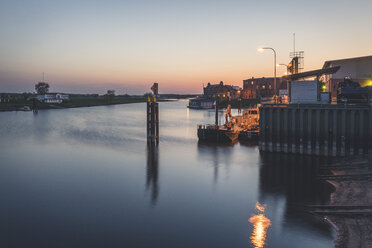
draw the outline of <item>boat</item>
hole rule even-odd
[[[234,116],[230,119],[232,120],[223,125],[217,125],[218,116],[218,112],[216,112],[216,123],[213,125],[198,125],[198,129],[197,133],[198,135],[199,141],[205,142],[226,143],[233,143],[238,140],[241,141],[257,141],[259,134],[259,110],[257,107],[244,110],[242,115]]]
[[[18,108],[18,111],[31,111],[31,108],[28,106],[25,106]]]
[[[232,143],[237,141],[240,130],[235,129],[237,128],[221,125],[222,126],[210,125],[199,125],[197,134],[198,134],[199,141],[206,142],[228,143]]]
[[[188,108],[193,109],[213,109],[215,105],[215,100],[203,97],[197,97],[195,98],[189,99],[189,103]]]
[[[258,141],[259,135],[259,131],[257,130],[244,130],[240,132],[238,136],[239,141],[243,142],[250,141]]]
[[[259,133],[259,110],[256,106],[256,108],[252,108],[244,110],[242,116],[239,116],[233,117],[233,121],[235,118],[235,123],[239,123],[238,124],[241,129],[241,130],[238,137],[239,141],[258,141]]]

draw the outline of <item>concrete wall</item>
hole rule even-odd
[[[264,151],[305,154],[314,155],[337,156],[343,156],[351,154],[363,154],[372,152],[372,108],[368,106],[355,106],[333,105],[263,105],[260,109],[260,136],[259,149]]]

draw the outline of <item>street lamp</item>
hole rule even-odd
[[[287,68],[287,65],[285,64],[276,64],[277,67],[282,66],[286,66]]]
[[[287,70],[286,71],[284,74],[287,75],[288,69],[288,65],[284,64],[276,64],[277,67],[281,66],[285,66]]]
[[[258,49],[259,52],[263,52],[265,50],[272,50],[274,54],[274,94],[276,97],[276,87],[277,89],[276,80],[276,66],[277,68],[276,59],[276,52],[273,48],[269,47],[263,47]]]

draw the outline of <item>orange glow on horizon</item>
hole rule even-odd
[[[257,202],[256,205],[256,210],[258,210],[259,214],[253,215],[250,219],[249,217],[249,222],[252,223],[254,228],[251,237],[251,242],[255,248],[260,248],[264,247],[266,239],[267,231],[268,227],[271,225],[271,221],[264,214],[265,208],[266,210],[266,205],[261,204]]]

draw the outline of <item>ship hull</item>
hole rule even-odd
[[[240,132],[238,137],[239,141],[247,142],[252,141],[258,141],[259,137],[259,133],[254,131],[242,131]]]
[[[229,130],[214,129],[202,128],[198,127],[198,135],[199,141],[206,142],[226,143],[231,143],[237,141],[238,137],[238,132],[233,131]]]

